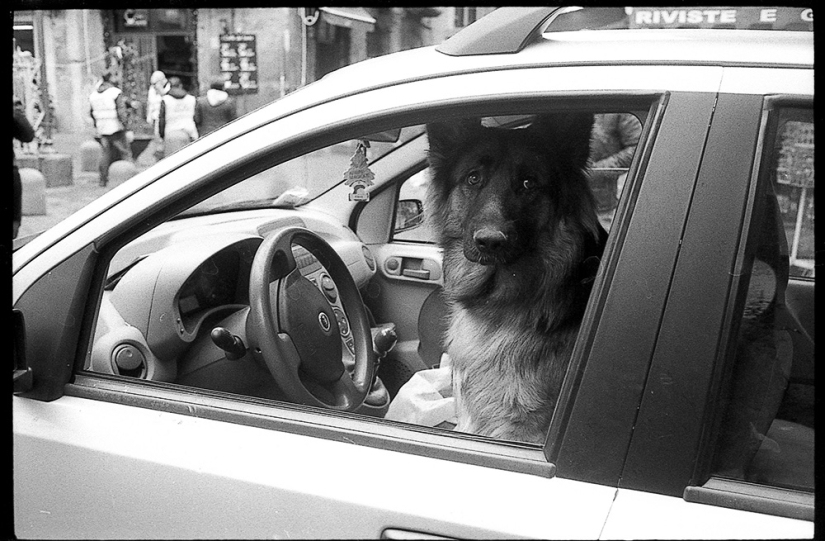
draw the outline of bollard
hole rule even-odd
[[[20,154],[16,156],[17,166],[21,169],[26,168],[30,168],[40,170],[40,160],[39,155],[35,154]]]
[[[47,215],[46,200],[46,183],[45,178],[41,172],[33,168],[20,168],[19,171],[21,179],[22,189],[22,195],[21,208],[23,216],[42,215]]]
[[[137,171],[135,164],[129,161],[123,160],[119,160],[112,163],[109,168],[109,186],[119,184],[135,175]]]
[[[95,140],[89,140],[82,143],[80,147],[81,165],[81,172],[99,172],[99,164],[102,154],[102,146]]]
[[[47,187],[67,186],[74,185],[72,156],[65,154],[47,154],[45,153],[40,155],[40,170],[45,178]]]

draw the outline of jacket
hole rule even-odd
[[[99,135],[111,135],[117,132],[125,129],[126,113],[126,109],[121,90],[107,82],[103,82],[89,97],[91,108],[90,112]]]
[[[198,131],[195,123],[196,103],[196,98],[181,88],[175,87],[170,90],[161,100],[159,119],[159,133],[160,137],[164,138],[166,133],[174,131],[185,131],[189,136],[191,141],[198,138]]]
[[[214,89],[209,89],[205,96],[197,97],[197,109],[196,120],[198,129],[201,136],[205,135],[213,131],[236,118],[237,114],[235,101],[225,91]]]
[[[35,134],[34,129],[28,121],[24,113],[13,106],[13,138],[25,143],[33,141]],[[13,165],[16,165],[16,158],[13,146]]]

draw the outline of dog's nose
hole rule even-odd
[[[483,253],[494,254],[501,252],[507,243],[508,239],[504,232],[497,230],[488,228],[484,228],[474,232],[473,239],[479,251]]]

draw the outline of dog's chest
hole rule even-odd
[[[453,369],[454,384],[459,384],[462,397],[470,403],[480,400],[497,402],[526,411],[531,411],[542,407],[553,384],[556,359],[547,357],[547,337],[542,335],[512,319],[502,322],[492,323],[475,316],[467,310],[459,309],[453,313],[448,338],[448,349]]]

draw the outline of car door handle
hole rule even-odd
[[[431,282],[438,282],[441,278],[441,271],[440,262],[434,257],[417,257],[413,255],[390,254],[383,261],[381,266],[383,271],[387,276],[395,278],[410,279]]]
[[[430,276],[430,271],[425,269],[402,269],[402,275],[413,278],[424,280],[428,280]]]
[[[394,540],[452,540],[456,538],[445,537],[421,532],[403,529],[387,528],[381,533],[381,539]]]

